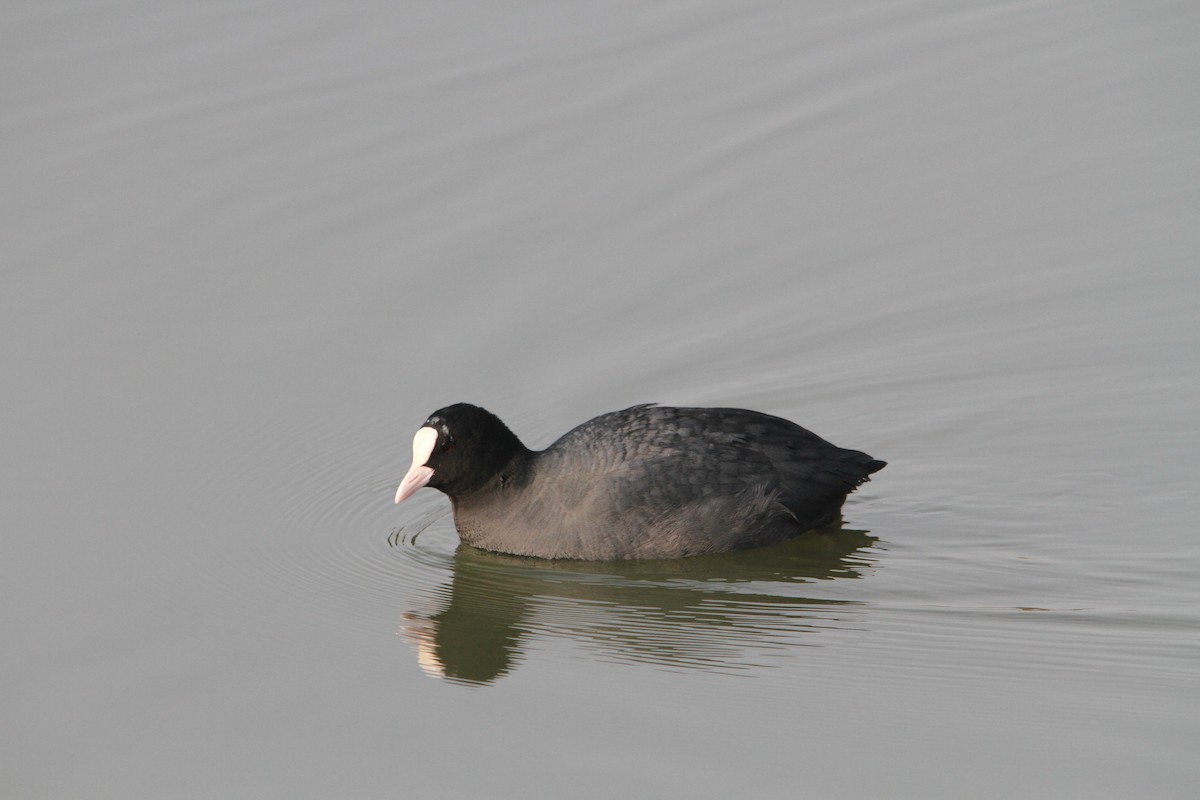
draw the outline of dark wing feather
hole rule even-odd
[[[686,543],[692,552],[756,545],[826,523],[836,515],[847,494],[883,465],[864,454],[837,447],[789,420],[746,410],[639,406],[600,416],[568,432],[545,452],[547,475],[557,475],[555,495],[564,501],[564,517],[579,524],[603,519],[613,530],[637,526],[662,548]],[[570,455],[573,471],[554,469],[555,453]]]

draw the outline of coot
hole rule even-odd
[[[673,558],[753,547],[782,540],[836,520],[847,495],[886,464],[858,451],[839,448],[788,420],[748,410],[723,408],[684,408],[643,405],[601,415],[569,431],[544,451],[530,451],[498,417],[479,407],[461,402],[435,411],[420,428],[413,439],[413,462],[395,494],[397,504],[428,484],[450,496],[457,532],[464,543],[487,550],[541,558],[601,560]]]

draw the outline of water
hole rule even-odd
[[[10,797],[604,797],[608,796],[1191,797],[1200,778],[1200,548],[1195,535],[1200,414],[1200,228],[1200,15],[1191,3],[1064,2],[439,4],[9,3],[0,14],[4,285],[0,293],[3,691],[0,787]],[[412,432],[432,409],[461,399],[489,406],[535,447],[599,412],[645,401],[744,406],[792,418],[835,442],[890,461],[847,505],[845,527],[758,552],[664,565],[548,565],[459,550],[444,500],[433,491],[393,507]]]

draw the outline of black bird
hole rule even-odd
[[[461,402],[433,412],[413,439],[413,462],[395,494],[397,504],[428,484],[451,498],[456,527],[463,543],[486,550],[541,558],[600,560],[672,558],[748,548],[782,540],[836,520],[847,495],[887,464],[862,452],[839,448],[789,420],[748,410],[721,408],[683,408],[643,405],[601,415],[569,431],[544,451],[530,451],[498,417],[479,407]]]

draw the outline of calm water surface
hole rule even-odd
[[[1200,542],[1196,535],[1200,392],[1200,8],[1191,2],[517,3],[13,2],[0,11],[1,174],[0,421],[2,681],[0,795],[17,798],[116,797],[1193,797],[1200,782]],[[781,415],[891,463],[847,503],[843,527],[759,551],[669,564],[547,564],[458,549],[446,501],[433,491],[393,507],[413,431],[433,408],[461,399],[488,406],[538,448],[591,415],[640,402],[743,406]]]

